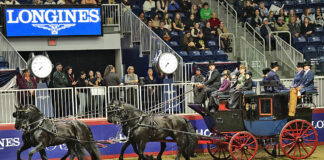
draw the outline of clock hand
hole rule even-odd
[[[169,64],[169,61],[165,66],[166,68]]]
[[[40,70],[44,67],[42,66],[38,69]]]

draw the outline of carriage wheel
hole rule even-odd
[[[207,148],[210,155],[216,160],[225,160],[229,158],[230,156],[230,154],[228,150],[228,140],[226,143],[226,140],[225,141],[219,140],[218,142],[218,140],[214,143],[207,143]],[[221,139],[226,139],[228,136],[217,136],[217,135],[213,133],[211,136],[215,137],[219,137]]]
[[[280,142],[281,148],[287,157],[294,159],[305,159],[309,157],[315,150],[317,146],[318,142],[318,136],[316,131],[314,127],[308,122],[304,120],[293,120],[286,124],[282,130],[280,136]]]
[[[258,149],[258,143],[256,139],[251,133],[244,131],[240,132],[239,132],[232,137],[229,143],[229,150],[232,157],[236,160],[252,160],[256,154],[256,153]]]
[[[286,155],[281,151],[280,144],[277,142],[273,144],[268,144],[265,146],[263,148],[265,152],[273,157],[282,157]]]

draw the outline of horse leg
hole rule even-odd
[[[124,151],[125,151],[127,147],[132,143],[128,140],[122,147],[119,158],[119,160],[123,160]],[[134,146],[132,147],[134,148]],[[136,149],[134,149],[134,150],[135,150]]]
[[[41,156],[42,160],[48,160],[45,149],[40,150],[39,152]]]
[[[137,144],[134,142],[131,143],[134,151],[137,155],[139,155],[138,148]]]
[[[87,143],[82,143],[83,145],[89,153],[91,155],[91,159],[94,160],[100,160],[100,153],[95,143],[91,143],[85,142]]]
[[[146,160],[147,159],[144,154],[144,152],[146,145],[147,142],[145,140],[145,143],[142,139],[142,142],[141,140],[138,146],[138,150],[139,156],[138,160],[143,160],[141,159]]]
[[[161,145],[161,149],[157,157],[157,160],[162,160],[162,158],[161,158],[166,147],[166,143],[165,142],[161,142],[160,145]]]
[[[30,148],[32,146],[28,145],[30,144],[24,143],[22,147],[17,151],[17,160],[21,160],[21,153],[26,150]]]
[[[181,134],[175,134],[175,136],[174,136],[175,138],[172,138],[176,140],[176,143],[178,148],[178,152],[176,157],[175,160],[180,160],[181,155],[184,151],[184,146],[187,145],[183,143],[183,137],[182,139],[183,135]]]
[[[27,160],[32,160],[32,157],[35,153],[40,151],[41,150],[45,149],[45,147],[41,141],[40,144],[38,144],[35,148],[34,146],[34,150],[33,148],[29,153],[29,159]]]

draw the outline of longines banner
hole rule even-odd
[[[8,6],[4,8],[5,24],[5,33],[7,37],[41,37],[48,36],[46,37],[71,36],[98,36],[102,35],[101,8],[92,6],[69,6],[64,6],[60,7],[56,6],[36,6],[32,7],[30,6],[26,7],[22,6]]]
[[[14,129],[14,124],[7,125],[3,124],[5,125],[0,125],[0,160],[11,160],[16,159],[16,154],[18,150],[23,144],[22,139],[22,132]],[[94,140],[107,140],[113,138],[124,139],[125,137],[122,133],[118,132],[120,127],[112,124],[108,124],[105,119],[94,121],[86,121],[87,124],[89,124],[94,136]],[[316,129],[319,137],[320,144],[323,144],[324,140],[324,110],[318,111],[313,114],[313,119],[312,123]],[[123,143],[116,143],[114,144],[107,144],[105,148],[100,148],[101,158],[109,159],[112,158],[118,158],[120,151],[122,147]],[[188,115],[187,118],[189,119],[196,130],[196,133],[203,135],[210,135],[210,133],[206,126],[204,121],[201,116],[193,115]],[[67,149],[65,145],[59,145],[46,148],[46,152],[49,159],[57,159],[63,157],[64,154],[67,153]],[[160,143],[156,142],[150,142],[146,147],[145,153],[149,155],[153,153],[157,154],[160,150]],[[167,143],[165,154],[176,154],[177,148],[176,143]],[[134,157],[136,156],[131,146],[129,146],[125,152],[125,157]],[[22,153],[21,157],[24,159],[28,159],[28,153],[33,149],[31,148]],[[196,151],[205,151],[206,145],[199,144]],[[37,152],[33,157],[33,159],[41,159]]]

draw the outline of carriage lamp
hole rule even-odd
[[[249,109],[249,103],[246,103],[245,107],[247,112]]]
[[[256,109],[256,103],[251,103],[251,107],[253,111],[254,110]]]

